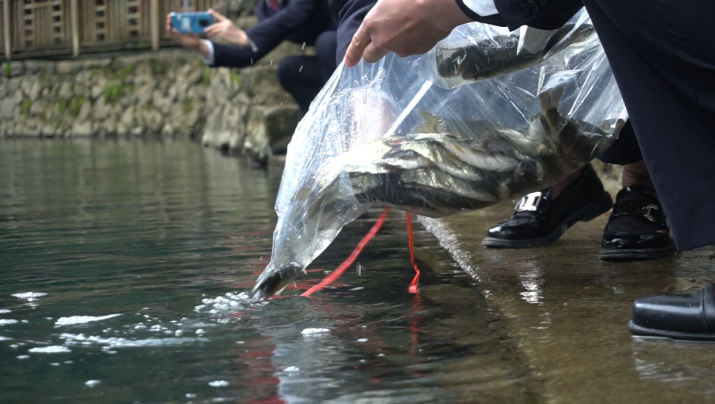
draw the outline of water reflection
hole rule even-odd
[[[635,368],[642,380],[654,382],[670,388],[685,389],[691,394],[706,395],[715,394],[715,359],[711,353],[715,345],[711,344],[676,342],[661,339],[633,338],[631,350]]]
[[[315,264],[310,275],[288,287],[284,298],[258,304],[248,301],[246,293],[269,259],[275,217],[272,206],[279,183],[279,175],[244,169],[240,160],[224,158],[191,142],[70,142],[0,141],[0,344],[0,402],[105,402],[109,396],[116,402],[209,402],[222,400],[241,403],[388,402],[531,402],[538,396],[526,370],[469,277],[447,270],[453,264],[425,231],[415,234],[420,256],[427,258],[419,297],[406,292],[412,276],[402,216],[394,215],[359,259],[364,271],[350,271],[333,287],[310,299],[296,297],[341,262],[371,225],[379,211],[351,224]]]

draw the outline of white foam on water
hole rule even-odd
[[[366,338],[361,338],[356,341],[358,342],[366,342],[369,340]]]
[[[282,370],[285,372],[298,372],[300,370],[299,367],[293,366],[291,366],[284,369]]]
[[[0,326],[11,324],[14,324],[18,322],[17,320],[13,319],[0,319]]]
[[[83,334],[74,334],[62,333],[60,338],[65,340],[67,344],[74,344],[91,345],[92,343],[102,345],[106,345],[112,348],[154,347],[159,346],[168,346],[179,345],[198,342],[205,342],[209,339],[201,338],[151,338],[140,340],[133,340],[122,338],[113,337],[109,338],[105,338],[98,336],[86,336]]]
[[[97,380],[90,380],[86,382],[85,381],[85,385],[91,388],[92,388],[101,383],[101,381]]]
[[[212,381],[208,383],[211,387],[225,387],[229,385],[229,382],[224,380],[215,380],[217,381]]]
[[[6,314],[11,312],[11,310],[7,309],[0,309],[0,314]]]
[[[307,328],[301,331],[302,336],[303,335],[312,335],[319,334],[330,333],[330,330],[326,328]]]
[[[17,359],[23,360],[25,359],[29,359],[29,356],[27,355],[19,355],[21,356],[17,356]]]
[[[201,300],[202,304],[195,307],[194,312],[207,313],[214,315],[219,315],[234,312],[249,307],[255,307],[267,304],[269,302],[257,302],[252,300],[247,292],[237,293],[228,292],[224,295],[213,298],[205,298]]]
[[[0,336],[0,341],[4,341],[11,340],[14,338],[8,337]]]
[[[64,346],[49,346],[47,347],[41,347],[31,348],[28,352],[35,353],[67,353],[72,351],[68,348]]]
[[[57,320],[54,327],[66,326],[70,325],[85,324],[91,322],[99,321],[119,316],[122,314],[109,314],[111,315],[99,316],[80,316],[62,317]]]
[[[54,367],[59,366],[60,366],[60,363],[50,363],[51,366],[56,366]]]
[[[186,396],[184,397],[191,399],[191,398],[195,398],[196,396],[196,394],[188,393],[184,395]]]
[[[23,292],[25,293],[20,293],[12,294],[11,296],[21,299],[27,300],[31,302],[36,300],[38,297],[42,297],[47,295],[47,293],[41,292]]]

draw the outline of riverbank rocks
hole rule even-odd
[[[280,60],[289,55],[314,55],[314,50],[300,45],[284,43],[258,63],[245,69],[209,68],[193,53],[179,48],[143,53],[122,55],[110,58],[90,57],[84,59],[55,61],[39,60],[13,61],[0,65],[0,137],[130,137],[134,136],[185,137],[200,139],[204,145],[250,156],[263,165],[272,154],[283,153],[302,114],[291,96],[280,87],[276,73]],[[255,23],[255,17],[242,17],[241,26],[249,26]]]

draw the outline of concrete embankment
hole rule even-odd
[[[458,264],[478,281],[479,289],[501,318],[507,334],[528,364],[532,377],[540,383],[548,402],[559,403],[703,403],[712,402],[715,353],[710,344],[693,344],[632,338],[627,328],[632,303],[637,297],[664,292],[693,290],[715,280],[712,269],[715,249],[709,247],[663,259],[635,262],[610,263],[597,260],[603,230],[610,212],[588,223],[577,223],[555,245],[533,249],[511,250],[486,249],[480,244],[488,228],[510,217],[513,205],[505,204],[471,213],[440,219],[423,219],[423,225],[436,236]],[[607,189],[615,196],[621,184],[612,176],[604,176]]]
[[[139,137],[144,136],[189,137],[199,139],[206,145],[236,152],[244,152],[259,162],[265,162],[270,155],[283,153],[302,114],[290,95],[281,88],[276,77],[277,65],[284,56],[295,54],[309,54],[313,51],[286,42],[256,65],[245,69],[209,68],[193,53],[180,49],[171,49],[138,54],[56,61],[40,60],[13,61],[2,65],[0,73],[0,137]]]

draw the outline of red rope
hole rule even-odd
[[[319,284],[315,285],[301,295],[304,297],[308,297],[318,291],[322,290],[324,287],[329,285],[341,276],[355,260],[362,251],[366,244],[374,237],[381,227],[385,220],[391,208],[388,206],[377,221],[370,230],[363,238],[348,258],[334,271],[320,282]]]
[[[408,237],[410,257],[412,265],[415,270],[416,274],[409,286],[409,292],[414,294],[418,292],[418,281],[421,273],[419,269],[415,263],[414,246],[414,242],[412,222],[410,213],[406,212],[406,218]]]

